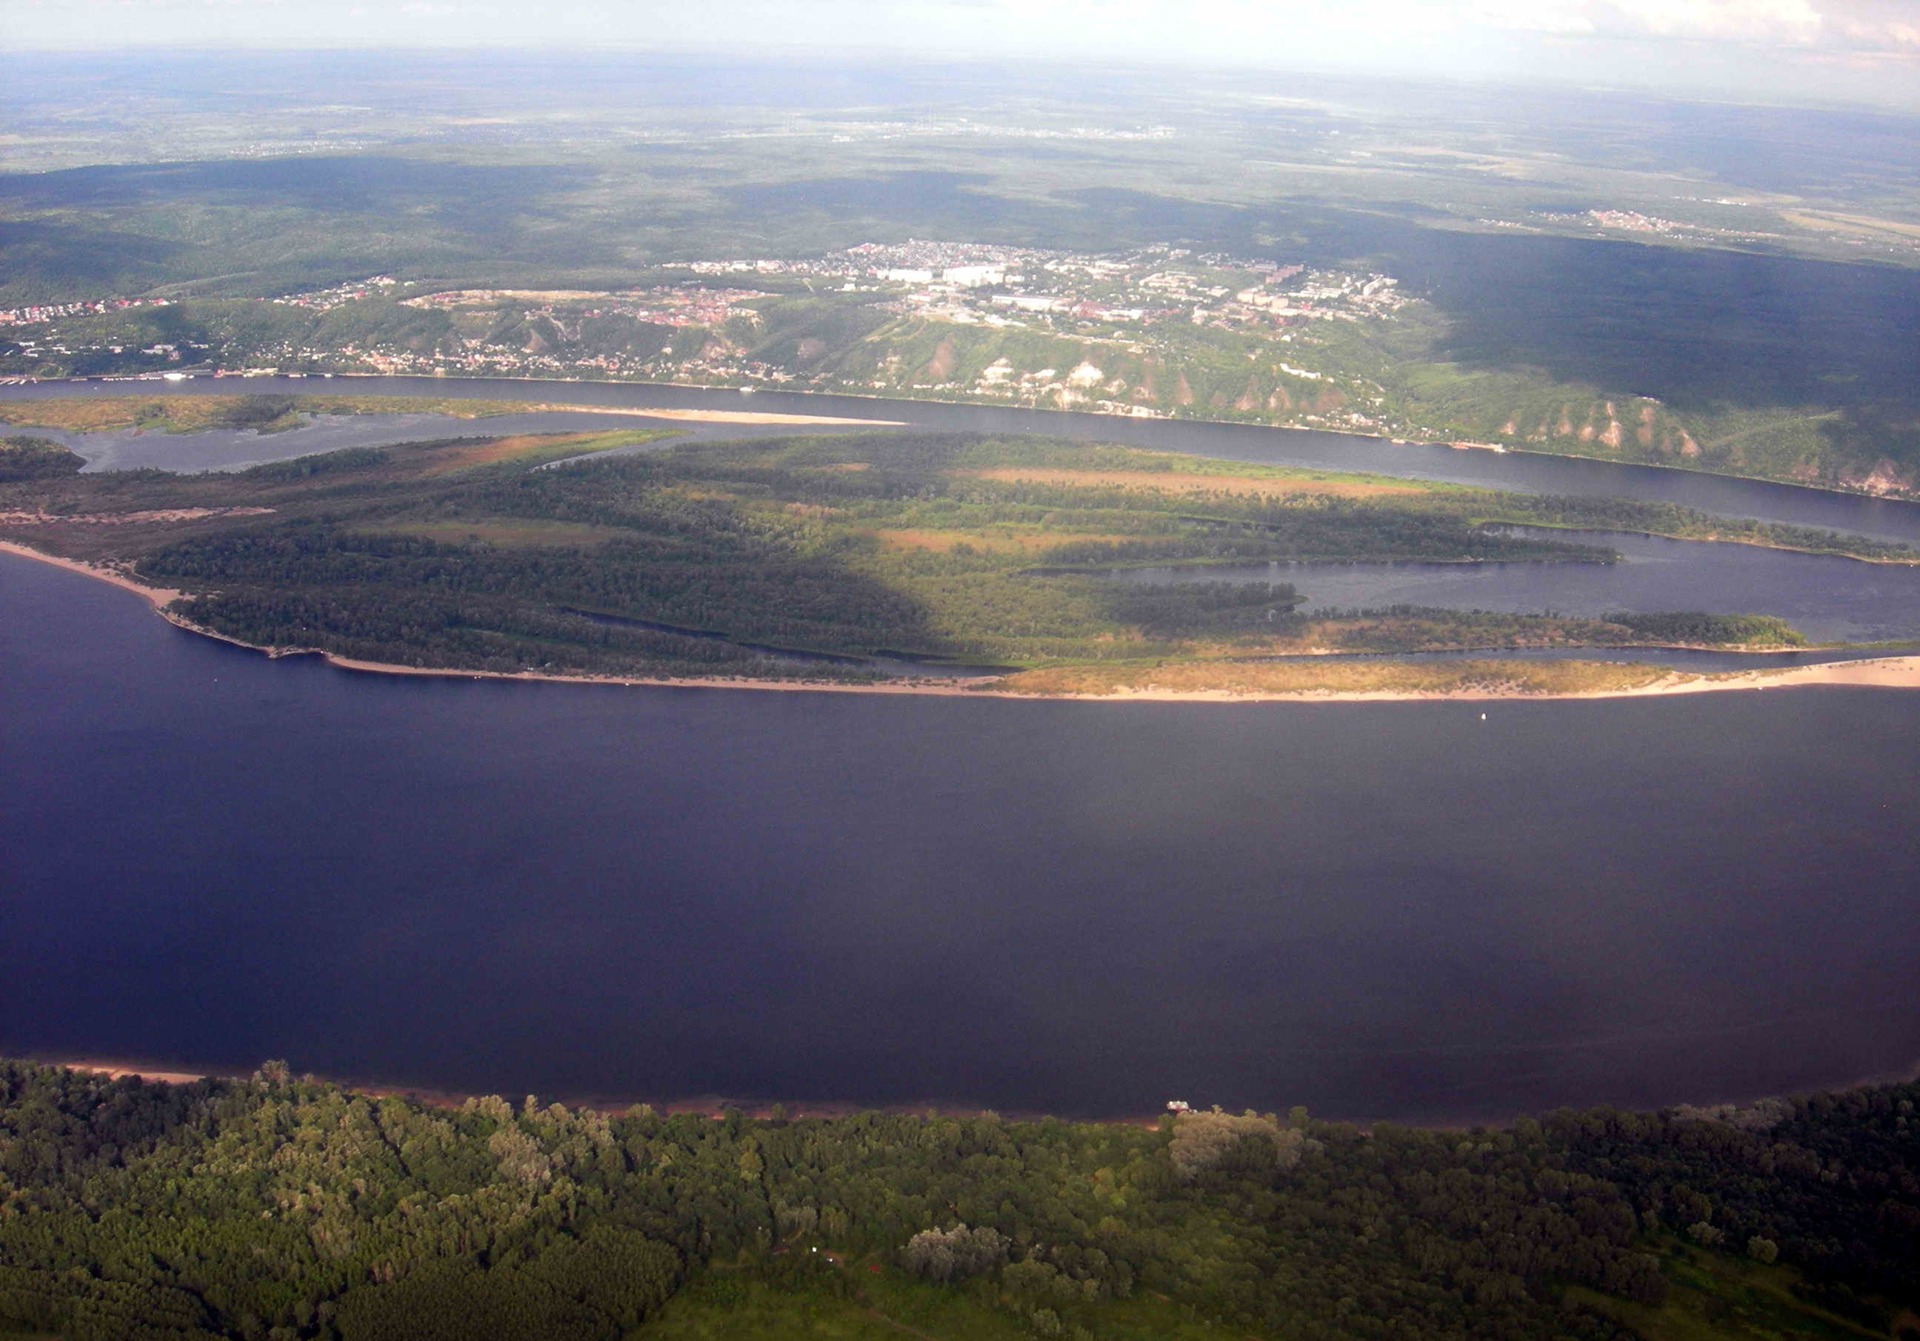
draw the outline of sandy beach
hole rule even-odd
[[[13,542],[0,540],[0,551],[44,563],[99,580],[138,594],[160,611],[186,594],[176,590],[155,587],[140,582],[118,571],[102,566],[56,556]]]
[[[572,412],[645,418],[687,423],[768,426],[790,425],[800,426],[907,427],[907,421],[810,415],[792,413],[716,410],[681,408],[617,408],[601,406],[540,403],[528,407],[536,412]]]
[[[164,618],[184,630],[274,657],[314,654],[339,669],[368,673],[439,678],[701,690],[722,689],[770,692],[925,696],[1117,703],[1309,703],[1437,701],[1536,701],[1626,698],[1824,686],[1920,689],[1920,654],[1796,667],[1708,674],[1674,673],[1645,685],[1576,692],[1521,692],[1475,691],[1439,692],[1306,690],[1279,692],[1123,687],[1108,693],[1035,693],[995,687],[992,679],[962,685],[943,679],[849,683],[718,677],[691,678],[560,674],[415,667],[347,658],[318,648],[263,648],[197,625],[166,608],[186,593],[144,584],[120,571],[48,554],[16,543],[0,540],[0,551],[103,581],[143,597]]]
[[[40,1062],[36,1064],[62,1067],[73,1071],[106,1076],[111,1079],[137,1077],[148,1082],[168,1084],[191,1084],[207,1078],[229,1079],[238,1077],[212,1077],[190,1071],[149,1068],[145,1066],[90,1058],[77,1058]]]
[[[268,655],[312,654],[341,669],[382,674],[679,689],[734,689],[754,691],[927,696],[1094,703],[1303,703],[1448,701],[1481,702],[1633,698],[1827,685],[1920,690],[1920,655],[1709,675],[1674,674],[1654,683],[1626,688],[1573,692],[1510,692],[1488,691],[1433,692],[1308,690],[1283,692],[1122,688],[1109,693],[1034,693],[988,687],[995,681],[981,681],[981,687],[958,687],[950,681],[914,680],[859,684],[738,678],[686,678],[562,675],[534,672],[500,672],[410,667],[343,658],[317,649],[293,649]],[[205,632],[177,620],[195,632]]]

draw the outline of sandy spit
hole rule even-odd
[[[104,566],[56,556],[16,543],[0,540],[0,551],[51,565],[103,581],[140,595],[160,611],[186,594],[177,590],[154,587],[140,582],[123,572]]]
[[[1474,691],[1446,694],[1393,691],[1368,692],[1315,690],[1279,693],[1240,693],[1228,690],[1174,690],[1132,687],[1105,694],[1031,694],[985,687],[966,687],[945,679],[845,683],[721,677],[687,678],[560,674],[415,667],[347,658],[321,649],[259,647],[190,622],[167,608],[186,593],[146,585],[119,571],[45,553],[16,543],[0,541],[0,550],[110,583],[144,597],[162,616],[183,629],[271,656],[316,655],[340,669],[369,673],[454,679],[614,685],[651,688],[752,690],[756,691],[1076,701],[1094,703],[1246,703],[1267,702],[1533,701],[1626,698],[1816,686],[1839,686],[1920,689],[1920,656],[1901,656],[1704,676],[1677,673],[1640,687],[1567,693],[1507,693]]]
[[[1679,674],[1639,687],[1567,693],[1511,693],[1470,691],[1455,693],[1377,692],[1314,690],[1293,692],[1243,693],[1227,690],[1173,690],[1129,687],[1107,694],[1080,693],[1038,694],[999,689],[958,687],[951,680],[906,680],[856,684],[739,678],[684,678],[563,675],[533,672],[495,672],[411,667],[355,660],[316,649],[290,649],[269,655],[314,654],[342,669],[373,673],[439,677],[687,689],[732,689],[781,692],[906,695],[1036,701],[1045,700],[1096,703],[1301,703],[1447,701],[1538,701],[1631,698],[1822,685],[1920,689],[1920,655],[1791,668],[1750,671],[1708,677]]]
[[[790,413],[716,410],[683,408],[614,408],[598,406],[541,403],[530,407],[536,412],[576,412],[597,415],[613,415],[695,423],[758,425],[900,427],[910,426],[906,421],[807,415]]]

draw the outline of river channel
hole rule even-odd
[[[271,1056],[342,1078],[567,1098],[725,1096],[1124,1115],[1183,1100],[1414,1121],[1477,1120],[1556,1106],[1730,1100],[1910,1071],[1920,1058],[1920,829],[1920,694],[1823,688],[1581,703],[1107,704],[574,686],[352,674],[305,657],[275,661],[167,626],[128,592],[0,554],[0,1051],[244,1070]]]
[[[656,1100],[705,1096],[1133,1115],[1171,1099],[1417,1121],[1478,1120],[1561,1105],[1729,1100],[1909,1072],[1920,1059],[1919,902],[1920,695],[1841,688],[1563,703],[1119,705],[523,684],[356,675],[304,657],[277,661],[177,631],[124,591],[0,554],[0,1027],[0,1051],[241,1071],[272,1055],[335,1077],[473,1091]],[[1220,456],[1567,494],[1617,494],[1920,543],[1920,507],[1703,475],[1561,458],[1404,446],[1333,434],[956,406],[580,383],[337,378],[6,386],[0,395],[330,391],[500,398],[613,408],[722,408],[901,420],[939,431],[1036,432]],[[1916,571],[1736,547],[1606,536],[1621,565],[1321,566],[1230,574],[1298,584],[1316,608],[1402,603],[1513,610],[1703,609],[1779,614],[1816,638],[1914,637]],[[99,468],[215,469],[381,441],[647,422],[554,411],[478,422],[439,416],[329,417],[284,434],[118,434],[69,439]],[[790,430],[732,425],[690,429],[704,437]]]

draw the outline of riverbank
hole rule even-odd
[[[185,597],[186,593],[172,589],[155,587],[141,582],[118,570],[49,554],[14,542],[0,540],[0,552],[44,563],[107,583],[140,596],[164,616],[166,606]]]
[[[740,1099],[718,1094],[673,1097],[568,1093],[537,1096],[575,1111],[618,1116],[642,1107],[663,1115],[697,1115],[719,1120],[734,1112],[754,1120],[846,1119],[866,1114],[968,1118],[991,1116],[1014,1122],[1051,1120],[1055,1115],[1038,1110],[984,1108],[958,1101],[927,1099],[910,1102],[867,1104],[844,1100]],[[118,1079],[136,1077],[148,1084],[191,1085],[206,1081],[244,1082],[252,1078],[250,1073],[192,1069],[180,1064],[93,1057],[24,1057],[26,1063]],[[490,1093],[295,1073],[355,1095],[374,1099],[401,1098],[433,1109],[456,1110],[474,1100],[496,1097]],[[1883,1085],[1910,1084],[1920,1079],[1920,1062],[1851,1076],[1822,1089],[1841,1093]],[[1777,1099],[1778,1095],[1738,1092],[1703,1098],[1697,1094],[1675,1101],[1680,1108],[1708,1114],[1725,1107],[1744,1107]],[[1155,1128],[1163,1117],[1160,1111],[1072,1117],[1075,1124]],[[1399,1123],[1421,1130],[1460,1130],[1483,1120],[1470,1114]],[[1371,1121],[1366,1115],[1347,1114],[1344,1120]]]
[[[539,403],[526,406],[528,412],[575,413],[645,418],[684,423],[752,426],[839,427],[909,427],[907,421],[783,413],[664,408],[649,409]]]
[[[1445,667],[1453,681],[1443,686],[1433,667],[1425,668],[1426,688],[1404,671],[1406,663],[1345,660],[1322,667],[1309,662],[1261,663],[1188,662],[1137,671],[1084,668],[1018,672],[957,684],[952,679],[916,678],[854,683],[759,678],[580,675],[411,666],[356,659],[318,648],[258,646],[204,627],[169,609],[187,593],[148,585],[122,571],[52,555],[12,542],[0,541],[0,551],[104,582],[138,595],[178,628],[274,658],[311,654],[342,670],[385,675],[651,688],[1016,699],[1048,699],[1113,703],[1239,703],[1277,702],[1538,701],[1624,698],[1818,686],[1920,689],[1920,655],[1893,656],[1798,667],[1697,674],[1667,671],[1643,663],[1503,661],[1498,655]],[[1568,677],[1582,673],[1612,681],[1595,687],[1570,687]]]
[[[988,1109],[934,1099],[910,1103],[870,1104],[833,1100],[737,1100],[720,1094],[667,1098],[593,1094],[540,1096],[574,1110],[617,1116],[641,1105],[663,1115],[694,1114],[719,1119],[734,1111],[752,1119],[840,1119],[871,1113],[898,1115],[938,1114],[949,1117],[975,1117],[993,1113],[1012,1121],[1043,1120],[1047,1113]],[[21,1059],[31,1064],[120,1079],[134,1077],[151,1084],[190,1085],[205,1081],[245,1081],[251,1077],[243,1072],[198,1071],[173,1064],[92,1057],[30,1057]],[[456,1109],[475,1099],[494,1097],[484,1093],[314,1075],[315,1080],[361,1096],[377,1099],[399,1097],[431,1108]],[[1075,1119],[1099,1125],[1156,1126],[1158,1114],[1134,1114]]]

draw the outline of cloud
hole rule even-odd
[[[1675,37],[1703,40],[1803,43],[1818,38],[1823,17],[1811,0],[1597,0],[1586,6],[1592,13],[1596,31],[1655,37]]]
[[[1155,65],[1186,64],[1663,87],[1691,95],[1868,99],[1920,106],[1920,0],[705,0],[692,6],[664,0],[586,0],[536,4],[512,0],[37,0],[0,0],[0,49],[153,46],[366,46],[707,50],[936,59],[1059,59]],[[1846,72],[1861,68],[1880,72],[1862,85]]]

